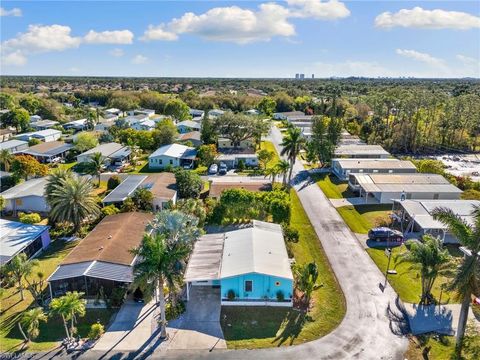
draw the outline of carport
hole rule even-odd
[[[220,286],[220,279],[219,281],[221,263],[224,243],[224,236],[223,232],[218,234],[208,234],[203,236],[196,242],[188,263],[184,279],[186,286],[187,301],[190,300],[191,286],[201,286],[216,287]]]

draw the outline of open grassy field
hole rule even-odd
[[[388,204],[381,204],[379,205],[372,205],[344,206],[337,208],[337,210],[343,219],[353,232],[357,233],[366,234],[371,228],[379,225],[383,221],[388,221],[392,206]]]
[[[403,302],[419,303],[421,295],[421,288],[420,273],[418,269],[413,269],[411,263],[401,263],[397,257],[408,250],[405,245],[393,249],[390,268],[397,270],[397,275],[388,275],[388,281],[398,294]],[[454,294],[445,290],[441,291],[442,285],[450,281],[449,277],[440,275],[435,282],[432,292],[433,296],[440,301],[440,294],[442,291],[441,300],[442,304],[458,302],[454,299]],[[366,251],[382,272],[385,273],[387,268],[388,258],[385,253],[384,249],[375,249],[371,248]],[[461,256],[455,247],[448,247],[450,254],[456,259],[460,259]]]
[[[296,262],[300,264],[314,261],[318,264],[320,288],[314,291],[312,298],[312,308],[308,314],[292,309],[268,307],[223,307],[222,312],[222,326],[228,348],[261,348],[304,343],[326,335],[339,325],[345,314],[345,300],[317,236],[301,204],[296,192],[291,190],[292,214],[290,225],[299,231],[300,239],[298,243],[294,243],[292,247]]]
[[[16,286],[3,290],[0,299],[1,310],[0,317],[0,345],[1,351],[18,351],[23,343],[23,339],[18,329],[17,323],[22,312],[31,306],[34,306],[34,300],[30,292],[24,289],[25,300],[20,302],[20,295]],[[35,278],[38,271],[42,271],[47,279],[56,268],[74,247],[77,242],[72,242],[66,243],[57,239],[38,258],[40,263],[33,273]],[[54,348],[64,336],[63,326],[59,317],[56,316],[49,319],[47,323],[42,323],[40,327],[40,336],[34,341],[29,344],[28,351],[44,351]],[[83,337],[87,335],[90,327],[94,323],[98,320],[105,325],[113,313],[112,311],[100,309],[96,310],[88,309],[85,318],[79,318],[78,325],[79,335]],[[46,289],[47,284],[43,285]]]
[[[312,177],[317,184],[328,198],[334,199],[338,199],[352,197],[356,196],[348,187],[347,182],[343,182],[339,180],[332,174],[323,173],[325,174],[313,174]]]

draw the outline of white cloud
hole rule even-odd
[[[124,50],[120,48],[115,48],[111,50],[110,49],[109,53],[111,56],[118,57],[122,57],[124,54]]]
[[[11,16],[18,17],[22,16],[22,12],[21,9],[17,8],[14,8],[9,10],[5,9],[2,7],[0,7],[0,16]]]
[[[344,18],[349,16],[350,12],[345,4],[337,0],[331,0],[324,2],[320,0],[287,0],[288,5],[292,6],[291,13],[292,15],[300,17],[311,17],[316,19],[325,20],[331,20]]]
[[[434,57],[429,54],[420,52],[414,50],[400,49],[396,49],[396,53],[404,57],[408,58],[428,64],[432,66],[440,67],[444,67],[446,65],[445,64],[444,60]]]
[[[313,18],[323,20],[330,20],[342,18],[349,16],[350,12],[343,3],[337,0],[330,0],[326,2],[319,0],[287,0],[288,7],[275,3],[262,3],[255,10],[234,6],[213,8],[201,14],[190,12],[185,13],[179,18],[174,18],[170,22],[161,24],[157,26],[150,25],[143,35],[142,40],[155,40],[172,41],[177,40],[180,34],[193,34],[210,41],[220,41],[244,44],[259,41],[268,41],[275,37],[290,37],[295,35],[295,26],[289,22],[289,18]]]
[[[357,77],[395,77],[400,76],[395,71],[391,70],[376,62],[348,60],[341,62],[330,63],[320,62],[316,62],[313,67],[312,72],[317,77],[331,77],[335,76],[342,77],[348,77],[352,76]]]
[[[17,50],[17,51],[4,55],[2,55],[1,59],[1,63],[5,65],[18,66],[22,66],[26,64],[27,62],[27,58],[23,55],[21,51]]]
[[[132,59],[132,63],[137,64],[143,64],[147,62],[148,60],[148,58],[140,54],[138,54]]]
[[[174,41],[178,39],[178,35],[172,32],[165,30],[165,24],[161,24],[157,26],[149,25],[148,29],[144,32],[144,34],[140,39],[144,41],[156,40],[169,41]]]
[[[90,44],[132,44],[134,36],[130,30],[121,30],[109,31],[97,32],[91,29],[84,37],[83,42]]]
[[[463,55],[459,54],[457,54],[456,57],[457,59],[466,64],[476,64],[476,65],[480,64],[480,59],[477,58],[477,59]]]
[[[70,66],[69,71],[73,73],[77,73],[81,71],[80,70],[78,67],[71,67]]]
[[[455,58],[461,62],[463,66],[461,67],[463,71],[468,72],[469,76],[479,78],[480,76],[480,59],[478,58],[474,58],[459,54],[457,54]]]
[[[431,10],[426,10],[420,7],[415,7],[412,9],[402,9],[395,13],[385,12],[377,16],[375,20],[375,26],[382,28],[404,27],[411,28],[436,29],[444,29],[448,28],[452,29],[465,30],[473,28],[480,28],[480,17],[475,16],[464,12],[448,11],[439,9]]]

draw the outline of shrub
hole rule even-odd
[[[299,234],[298,230],[293,228],[288,225],[284,224],[283,227],[283,234],[285,238],[288,242],[294,242],[294,243],[298,242],[299,238]]]
[[[461,198],[465,200],[480,200],[480,191],[472,189],[470,189],[465,191],[461,194]]]
[[[119,176],[117,175],[112,175],[108,180],[107,184],[107,188],[108,190],[112,190],[116,188],[121,182],[121,180]]]
[[[208,170],[209,169],[205,166],[200,166],[198,167],[193,171],[197,174],[200,175],[206,175]]]
[[[290,218],[290,205],[289,201],[278,199],[273,199],[270,205],[270,212],[272,215],[273,222],[278,223],[288,222]]]
[[[170,302],[166,304],[165,313],[167,320],[171,320],[177,318],[183,313],[185,312],[185,305],[183,301],[178,301],[174,308]]]
[[[90,330],[88,334],[88,338],[91,340],[95,340],[101,337],[104,333],[105,332],[104,327],[103,325],[99,323],[94,323],[96,324],[92,324]]]
[[[228,290],[227,295],[227,299],[231,301],[233,301],[235,298],[236,297],[235,292],[233,289],[229,289],[231,290]]]
[[[245,162],[242,158],[241,161],[240,159],[237,166],[237,170],[240,171],[244,171],[245,169]]]
[[[111,293],[109,299],[109,305],[112,307],[120,307],[123,303],[126,294],[126,290],[122,288],[114,288]]]
[[[283,291],[280,290],[276,292],[276,295],[277,301],[284,301],[285,297]]]
[[[31,138],[28,142],[28,145],[29,147],[40,144],[41,142],[41,140],[35,138]]]
[[[113,215],[118,213],[121,211],[114,205],[112,204],[102,208],[101,210],[102,214],[106,216],[111,215]]]
[[[26,214],[22,212],[19,213],[19,218],[20,222],[27,224],[32,224],[39,223],[41,220],[41,218],[39,214],[37,213]]]

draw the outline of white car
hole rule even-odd
[[[216,164],[212,164],[209,169],[209,174],[216,174],[218,171],[218,165]]]

